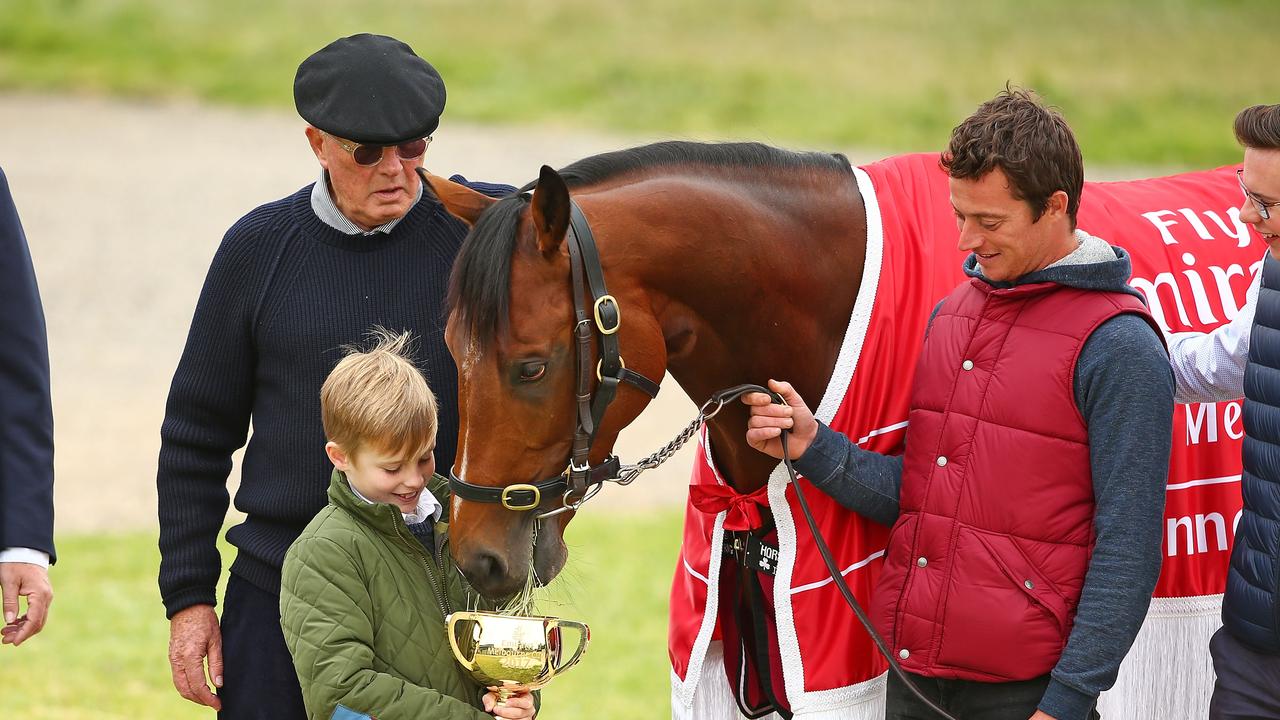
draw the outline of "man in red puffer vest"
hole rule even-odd
[[[902,668],[927,698],[964,720],[1080,720],[1095,716],[1098,693],[1111,686],[1145,615],[1161,564],[1161,526],[1170,444],[1174,385],[1160,334],[1138,293],[1126,284],[1132,269],[1126,252],[1074,227],[1084,180],[1080,150],[1064,120],[1025,91],[1004,91],[955,128],[941,163],[948,172],[967,280],[935,307],[913,381],[904,456],[873,454],[817,422],[788,383],[770,382],[788,403],[774,407],[763,393],[750,396],[749,444],[780,459],[780,430],[791,429],[789,451],[802,475],[845,506],[893,528],[870,614]],[[922,720],[936,717],[890,672],[886,718]]]

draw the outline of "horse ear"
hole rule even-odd
[[[422,171],[422,175],[436,196],[450,213],[470,226],[474,226],[482,213],[497,201],[497,200],[453,181]]]
[[[543,255],[548,257],[557,252],[565,238],[570,212],[569,196],[567,186],[559,174],[549,166],[544,165],[541,169],[538,184],[534,191],[531,202],[532,218],[536,233],[538,248]]]

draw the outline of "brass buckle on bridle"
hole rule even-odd
[[[602,367],[603,359],[598,360],[596,372],[597,378],[599,382],[603,382]],[[621,356],[618,356],[618,362],[620,369],[625,369],[626,367],[624,360]]]
[[[501,505],[509,510],[518,511],[527,511],[537,508],[541,503],[541,492],[539,488],[530,484],[515,484],[503,488],[500,498]],[[518,504],[511,502],[509,494],[514,491],[521,491],[532,492],[533,496],[533,500],[526,504]]]
[[[598,298],[594,304],[593,311],[596,325],[599,332],[603,335],[610,335],[614,334],[619,330],[621,323],[621,316],[620,307],[615,298],[611,295],[606,294]],[[611,327],[606,328],[601,316],[601,306],[606,302],[612,303],[616,318],[615,324]]]

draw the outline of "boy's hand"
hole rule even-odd
[[[507,699],[504,705],[498,705],[499,699],[497,691],[491,689],[483,698],[484,709],[496,717],[512,719],[525,719],[534,717],[534,702],[532,694],[528,691],[522,691],[514,693]]]

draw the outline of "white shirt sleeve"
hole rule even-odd
[[[1262,273],[1258,273],[1248,291],[1245,304],[1233,320],[1208,333],[1188,332],[1169,334],[1166,338],[1176,384],[1175,401],[1179,403],[1228,401],[1243,397],[1244,369],[1248,358],[1251,334]]]
[[[0,563],[25,563],[37,565],[47,569],[49,566],[49,557],[48,553],[28,548],[7,548],[0,551]]]

